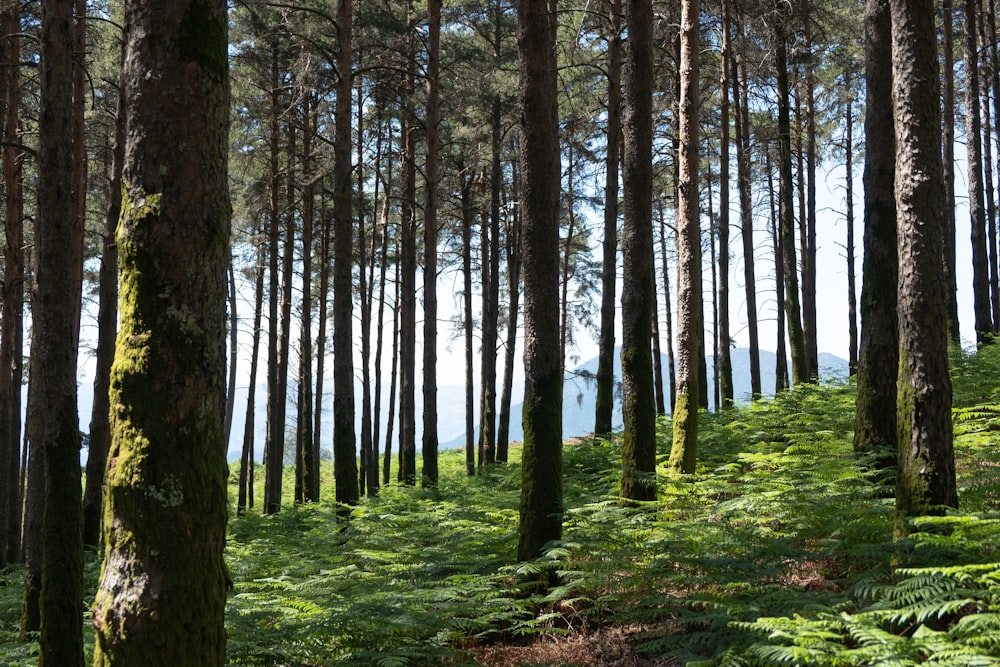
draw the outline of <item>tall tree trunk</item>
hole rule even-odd
[[[86,482],[83,503],[83,544],[96,550],[100,545],[103,510],[103,491],[107,454],[111,445],[109,392],[111,367],[113,362],[118,323],[118,250],[115,235],[121,211],[121,191],[125,144],[125,103],[122,86],[119,85],[111,170],[108,189],[108,208],[102,240],[102,253],[99,278],[98,333],[88,456],[86,466]]]
[[[737,154],[737,177],[740,200],[740,219],[743,256],[745,302],[746,303],[751,392],[751,399],[756,400],[760,398],[762,390],[757,312],[755,268],[755,248],[753,238],[753,217],[751,183],[750,147],[749,138],[750,128],[746,89],[746,75],[740,76],[740,69],[734,59],[731,66],[735,124],[735,139]],[[727,28],[731,30],[731,21]]]
[[[674,351],[673,322],[671,299],[671,290],[669,277],[670,273],[667,248],[667,226],[664,213],[664,205],[661,197],[658,203],[658,213],[660,236],[660,249],[662,268],[666,333],[666,343],[668,362],[668,371],[667,369],[669,392],[669,403],[671,410],[676,400],[676,363]]]
[[[313,431],[313,359],[312,336],[313,300],[312,292],[313,272],[313,249],[315,182],[312,157],[314,128],[313,121],[312,94],[308,78],[303,82],[302,117],[302,169],[303,173],[301,223],[302,229],[302,259],[301,308],[299,367],[299,394],[298,416],[296,424],[298,449],[296,463],[301,472],[296,475],[297,482],[301,480],[301,501],[314,502],[319,501],[319,462],[314,444],[320,435]]]
[[[789,388],[787,362],[785,319],[780,309],[785,300],[784,264],[782,260],[784,239],[782,237],[775,207],[775,195],[773,181],[773,170],[770,158],[770,150],[766,154],[768,189],[768,200],[770,207],[770,228],[773,241],[775,264],[775,279],[776,299],[779,309],[777,316],[776,343],[775,395]]]
[[[943,169],[944,189],[942,205],[945,216],[945,226],[943,230],[944,268],[944,278],[946,282],[946,311],[948,319],[949,340],[954,344],[960,344],[960,329],[957,297],[956,220],[955,172],[954,168],[955,114],[956,109],[954,83],[955,78],[954,65],[954,21],[952,0],[942,0],[943,30],[943,58],[944,62],[942,107],[943,111]]]
[[[377,462],[380,445],[381,402],[382,396],[382,357],[384,338],[384,319],[386,278],[388,265],[389,221],[389,206],[391,197],[392,171],[393,162],[391,149],[386,151],[386,158],[388,162],[384,179],[381,173],[382,139],[382,128],[389,134],[384,140],[387,146],[392,147],[392,125],[383,121],[380,113],[378,117],[379,127],[376,167],[376,186],[380,183],[384,184],[385,192],[382,197],[379,224],[382,233],[377,236],[381,239],[379,257],[379,303],[376,324],[376,346],[374,360],[375,383],[373,413],[375,417],[373,432],[373,453]],[[389,468],[391,449],[391,438],[386,439],[386,458],[382,474],[382,484],[387,485],[389,481]],[[373,228],[373,262],[374,262],[376,235]],[[378,190],[376,188],[375,205],[379,204]],[[393,366],[395,363],[395,349],[393,355]],[[390,409],[393,397],[389,397]]]
[[[777,76],[779,165],[779,233],[784,277],[784,304],[792,362],[792,380],[795,385],[811,380],[803,331],[799,295],[798,266],[795,248],[791,137],[786,32],[783,23],[784,18],[780,13],[774,17],[773,35]]]
[[[906,518],[939,511],[942,506],[958,507],[953,440],[951,382],[948,370],[948,338],[940,240],[943,228],[941,158],[941,134],[938,108],[939,84],[932,0],[891,0],[894,128],[897,137],[895,183],[899,263],[908,269],[899,273],[898,300],[900,351],[897,406],[899,450],[896,492],[897,532],[906,533]]]
[[[416,311],[416,145],[417,121],[412,112],[404,110],[403,131],[403,179],[404,183],[402,205],[400,300],[400,359],[400,386],[399,481],[408,485],[414,485],[416,473],[415,453]],[[412,0],[407,1],[408,26],[407,35],[407,53],[404,90],[404,105],[414,100],[416,58],[414,12]]]
[[[966,113],[967,176],[971,227],[974,311],[977,344],[982,345],[992,341],[993,321],[990,301],[988,252],[983,185],[982,130],[979,91],[979,65],[977,35],[977,24],[979,9],[978,0],[965,0],[963,16],[964,36],[965,101]]]
[[[348,505],[358,503],[359,493],[355,425],[354,371],[353,354],[353,283],[352,278],[353,256],[352,181],[351,175],[352,59],[352,0],[338,0],[337,15],[339,46],[336,58],[337,70],[334,148],[334,176],[333,209],[334,223],[333,328],[336,334],[333,338],[334,368],[333,429],[333,443],[335,498],[338,503]]]
[[[438,148],[439,60],[441,17],[441,0],[428,0],[427,85],[427,106],[425,122],[426,140],[426,160],[425,169],[426,191],[424,210],[424,328],[423,379],[423,426],[422,449],[423,460],[422,479],[425,486],[436,487],[438,478],[437,372],[437,254],[438,232],[437,228]]]
[[[237,294],[235,280],[235,270],[232,257],[230,257],[227,269],[228,328],[227,332],[229,339],[229,352],[227,360],[227,368],[226,399],[224,421],[224,430],[225,442],[229,445],[235,408],[235,398],[238,364],[239,338],[239,320],[237,304]]]
[[[65,149],[73,144],[72,106],[73,78],[73,0],[53,0],[41,8],[41,110],[39,115],[38,214],[36,231],[38,300],[33,311],[32,359],[38,366],[38,408],[44,416],[36,445],[44,451],[45,497],[42,524],[42,561],[40,665],[83,666],[83,643],[81,627],[83,581],[81,480],[79,458],[81,441],[78,424],[76,378],[77,329],[75,322],[79,299],[74,266],[77,232],[73,189],[66,184],[74,182],[73,152]]]
[[[509,426],[511,409],[512,391],[519,311],[521,262],[521,253],[520,246],[521,228],[519,211],[515,209],[509,217],[506,232],[507,267],[508,291],[509,295],[506,338],[504,360],[504,375],[499,416],[497,448],[497,463],[506,463],[508,459],[509,439]],[[518,177],[515,164],[514,183]]]
[[[475,410],[474,371],[474,336],[472,263],[472,227],[475,216],[475,203],[472,195],[476,177],[462,168],[461,173],[462,249],[463,291],[463,325],[465,350],[465,455],[467,476],[474,476],[476,471]]]
[[[361,442],[361,470],[359,477],[360,491],[374,497],[379,491],[379,465],[373,430],[373,420],[372,403],[370,359],[371,355],[371,322],[373,295],[371,283],[374,279],[374,257],[369,262],[368,253],[369,244],[365,223],[365,195],[364,186],[365,178],[363,169],[365,145],[363,80],[359,75],[356,88],[358,101],[357,118],[358,125],[357,136],[357,211],[359,232],[357,246],[359,270],[359,293],[361,305],[361,353],[362,375]],[[371,253],[375,254],[375,218],[372,214]],[[375,199],[378,195],[376,186]]]
[[[93,612],[96,641],[94,665],[207,666],[225,664],[226,635],[223,618],[229,578],[222,558],[226,535],[227,471],[224,435],[226,268],[229,256],[230,208],[227,169],[229,109],[226,4],[204,0],[170,3],[138,0],[129,3],[124,74],[128,130],[123,185],[123,213],[118,234],[122,279],[121,324],[111,382],[113,440],[107,479],[105,558]],[[201,149],[193,154],[176,149],[193,138]],[[193,22],[197,22],[198,49],[188,47]],[[149,34],[163,35],[163,40],[147,40]]]
[[[813,60],[811,18],[807,13],[803,30],[805,101],[805,169],[806,191],[805,230],[802,241],[804,251],[801,263],[802,267],[802,316],[803,334],[810,380],[819,378],[818,360],[816,284],[816,210],[817,206],[816,169],[817,156],[816,141],[817,129],[816,125],[815,94],[816,84],[813,67]]]
[[[254,504],[254,474],[255,402],[263,305],[266,247],[263,242],[258,242],[255,267],[254,294],[254,312],[249,381],[238,487],[237,514],[242,514],[248,506],[252,508]]]
[[[734,399],[731,352],[731,338],[729,312],[730,209],[730,104],[729,100],[731,51],[730,16],[730,0],[723,0],[721,9],[722,15],[722,44],[720,82],[720,116],[721,134],[719,178],[719,212],[718,235],[719,242],[718,269],[719,273],[718,288],[718,343],[715,367],[718,380],[716,385],[723,409],[732,406]]]
[[[653,13],[651,0],[626,0],[626,28],[630,38],[625,60],[623,156],[622,166],[624,203],[622,235],[622,250],[624,279],[622,293],[622,341],[623,421],[621,497],[636,501],[652,500],[656,498],[655,468],[656,435],[653,372],[651,345],[654,298],[652,255],[652,147]]]
[[[319,463],[322,437],[322,415],[325,402],[325,376],[328,338],[327,329],[327,321],[329,314],[329,301],[332,225],[326,202],[325,189],[320,187],[320,203],[319,210],[321,231],[320,235],[318,327],[315,346],[316,367],[313,416],[314,452],[313,456]],[[322,465],[320,464],[316,482],[321,483]]]
[[[989,46],[988,19],[995,21],[995,17],[987,17],[986,13],[980,5],[980,19],[978,23],[980,49],[984,55],[983,75],[981,79],[982,115],[983,124],[982,131],[983,145],[985,218],[988,240],[989,256],[988,254],[991,310],[993,314],[993,326],[991,333],[995,335],[1000,329],[1000,266],[998,262],[997,210],[997,204],[994,187],[993,172],[993,156],[991,138],[993,131],[993,121],[990,105],[990,88],[991,78],[996,75],[996,63],[992,53],[997,45]]]
[[[703,329],[698,175],[699,161],[698,137],[699,0],[681,0],[681,55],[680,62],[681,88],[678,129],[680,141],[679,161],[678,206],[678,336],[677,392],[673,412],[673,438],[669,464],[673,472],[690,474],[696,471],[698,412],[696,397],[701,393],[698,375],[698,356],[704,356],[699,331]]]
[[[562,363],[557,337],[551,334],[558,330],[559,268],[558,262],[560,170],[555,46],[556,20],[554,8],[533,0],[519,0],[517,4],[517,30],[519,85],[518,94],[521,122],[522,203],[524,212],[523,262],[525,291],[524,317],[525,325],[525,393],[523,413],[524,436],[517,559],[527,560],[538,556],[546,543],[562,536]]]
[[[606,136],[606,170],[604,194],[604,218],[603,223],[601,313],[594,433],[599,434],[611,434],[614,403],[614,364],[617,273],[616,268],[618,237],[619,164],[621,123],[621,81],[622,51],[621,0],[610,0],[608,13],[609,31],[607,60],[608,110],[608,122]]]
[[[278,513],[281,506],[285,410],[285,388],[279,381],[279,331],[278,308],[280,296],[279,259],[280,218],[279,211],[279,172],[280,128],[278,123],[280,98],[279,83],[279,47],[275,38],[271,45],[270,109],[268,147],[269,174],[268,231],[269,302],[267,360],[267,418],[264,458],[265,477],[264,486],[264,514]]]
[[[502,122],[500,98],[495,96],[492,102],[491,117],[491,147],[489,228],[487,232],[485,219],[482,235],[483,275],[483,311],[481,321],[481,365],[480,446],[481,451],[480,464],[496,464],[496,377],[499,310],[499,240],[501,189],[502,185],[501,152]],[[495,15],[494,57],[499,59],[501,34],[499,20],[500,16],[498,11]]]
[[[0,42],[0,62],[4,63],[2,83],[4,104],[2,161],[4,201],[4,243],[2,323],[0,331],[0,405],[0,520],[0,568],[20,558],[21,507],[18,480],[21,467],[19,454],[21,441],[21,391],[23,368],[23,319],[25,280],[23,220],[24,210],[21,161],[23,152],[17,147],[19,142],[20,60],[20,4],[12,0],[5,0],[0,6],[0,31],[9,37]]]
[[[847,231],[845,245],[845,250],[847,265],[848,297],[848,360],[849,376],[857,376],[858,358],[857,293],[856,283],[855,236],[854,230],[855,222],[853,189],[854,185],[854,138],[853,134],[854,120],[854,97],[852,65],[847,65],[844,74],[844,87],[847,92],[845,115],[845,213]]]
[[[658,306],[656,298],[655,280],[654,278],[653,305],[651,323],[651,335],[653,374],[653,380],[656,415],[666,415],[666,400],[662,369],[662,353],[660,339]],[[655,278],[655,251],[652,247],[653,252],[652,263]]]
[[[863,178],[864,192],[864,256],[862,269],[861,326],[854,435],[854,451],[873,453],[878,466],[886,471],[895,467],[897,435],[896,414],[897,377],[899,372],[899,346],[897,308],[897,230],[894,191],[896,143],[892,116],[892,26],[889,0],[868,0],[865,15],[865,63],[866,97],[865,126],[866,146]]]

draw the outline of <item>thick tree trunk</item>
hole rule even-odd
[[[863,178],[864,192],[864,258],[862,270],[861,325],[854,436],[854,451],[874,453],[878,467],[890,470],[895,466],[897,437],[896,414],[896,382],[899,369],[899,345],[897,309],[897,234],[894,190],[895,168],[895,138],[892,111],[892,30],[889,0],[868,0],[865,15],[865,59],[866,99],[865,126],[866,146]]]
[[[519,84],[518,96],[521,113],[521,146],[522,202],[524,214],[523,262],[525,291],[524,318],[525,322],[525,393],[523,413],[524,434],[519,531],[517,554],[519,561],[537,557],[546,543],[560,538],[562,533],[562,364],[557,336],[559,305],[559,193],[560,189],[559,142],[555,48],[556,17],[543,2],[520,0],[517,4],[517,29]]]
[[[38,367],[38,408],[43,416],[35,445],[44,451],[45,502],[42,523],[42,580],[40,606],[40,666],[83,666],[83,643],[81,627],[83,575],[82,510],[79,456],[81,442],[78,424],[76,376],[79,291],[75,278],[75,249],[78,230],[74,207],[73,152],[66,149],[74,142],[72,126],[73,58],[73,0],[54,0],[41,7],[41,110],[39,115],[38,214],[35,240],[37,255],[37,301],[33,313],[32,359]]]
[[[610,0],[609,12],[608,67],[607,81],[608,89],[608,122],[606,136],[606,172],[604,194],[604,218],[603,222],[601,314],[598,364],[596,383],[595,434],[609,434],[612,429],[612,419],[614,404],[614,368],[618,231],[619,165],[621,122],[621,83],[622,51],[621,0]]]
[[[223,561],[227,504],[224,434],[226,267],[229,256],[230,206],[227,172],[229,89],[225,3],[204,1],[161,3],[138,0],[129,4],[124,75],[128,126],[123,188],[123,212],[118,235],[122,274],[121,325],[111,382],[113,440],[108,467],[104,564],[92,615],[97,637],[94,665],[206,666],[224,664],[226,639],[223,618],[228,578]],[[194,139],[201,151],[176,150]],[[190,42],[192,29],[198,31],[197,49]],[[150,41],[145,36],[156,33],[164,39]]]
[[[938,108],[939,83],[932,0],[891,0],[894,128],[897,139],[895,183],[899,263],[908,269],[899,273],[898,296],[900,355],[897,404],[899,451],[896,491],[897,532],[906,532],[906,518],[939,511],[941,507],[958,507],[953,446],[951,379],[948,370],[948,337],[940,239],[944,225],[942,209],[941,134]]]
[[[335,498],[337,502],[348,505],[357,503],[359,498],[358,471],[355,431],[354,365],[353,360],[353,283],[352,278],[353,256],[352,181],[351,175],[352,61],[352,0],[338,0],[337,17],[339,48],[337,55],[337,72],[334,148],[334,232],[333,319],[334,387],[333,410],[333,443]]]
[[[622,298],[622,342],[623,420],[621,497],[639,502],[656,498],[655,467],[656,439],[653,370],[651,351],[652,324],[654,311],[652,209],[652,148],[653,12],[651,0],[626,0],[626,26],[629,36],[629,46],[625,60],[624,116],[623,135],[624,154],[622,163],[624,204],[622,233],[623,281]]]
[[[694,474],[696,466],[698,414],[697,398],[701,392],[698,374],[699,356],[703,356],[700,332],[703,327],[701,275],[701,250],[698,179],[699,157],[698,138],[699,0],[681,0],[681,56],[680,60],[681,90],[679,105],[679,135],[680,139],[678,201],[678,339],[677,394],[672,415],[673,437],[669,466],[676,473]]]

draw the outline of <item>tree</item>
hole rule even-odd
[[[808,359],[802,325],[802,320],[799,296],[798,263],[795,255],[792,162],[787,46],[787,36],[784,24],[785,17],[777,10],[773,20],[774,56],[777,76],[778,133],[779,155],[779,209],[778,234],[784,281],[784,308],[787,322],[788,338],[792,361],[792,380],[794,384],[811,381]]]
[[[899,262],[908,268],[898,274],[898,300],[900,351],[897,397],[898,469],[896,487],[897,530],[905,532],[905,518],[937,511],[943,506],[957,507],[957,499],[951,413],[952,396],[947,354],[948,344],[946,302],[942,269],[941,239],[944,224],[942,208],[941,132],[938,109],[939,83],[932,0],[891,0],[894,129],[896,138],[895,187]]]
[[[356,443],[354,425],[355,413],[352,320],[353,293],[352,274],[353,242],[353,225],[351,199],[351,125],[352,91],[351,67],[352,55],[352,0],[337,0],[337,21],[339,49],[337,53],[337,87],[335,117],[334,162],[334,269],[333,283],[334,299],[333,327],[336,334],[333,339],[334,363],[333,440],[336,494],[337,503],[352,504],[357,502],[359,495]]]
[[[127,108],[127,140],[123,179],[123,210],[118,236],[121,264],[121,325],[111,379],[112,435],[105,505],[105,556],[93,613],[96,665],[222,665],[225,661],[224,605],[228,579],[223,562],[227,503],[224,428],[226,280],[230,216],[227,169],[229,106],[226,3],[198,0],[164,3],[134,0],[126,8],[126,53],[123,77]]]
[[[438,276],[437,259],[438,226],[437,217],[437,197],[439,185],[438,173],[439,61],[441,22],[441,0],[428,0],[427,95],[426,134],[426,199],[424,209],[424,314],[423,393],[422,479],[425,485],[436,486],[438,477],[437,372],[437,296],[436,285]]]
[[[546,3],[533,0],[519,0],[517,7],[517,31],[519,86],[518,95],[521,119],[521,158],[523,221],[523,253],[525,348],[524,354],[525,388],[522,419],[524,431],[519,531],[517,554],[519,561],[536,557],[547,542],[561,538],[562,529],[562,362],[558,336],[553,334],[559,329],[559,200],[560,184],[555,47],[555,12]]]
[[[875,453],[879,467],[890,469],[895,465],[897,436],[895,407],[899,352],[897,314],[897,235],[894,190],[895,160],[895,138],[892,113],[892,62],[891,19],[888,0],[868,0],[865,13],[865,47],[866,91],[865,133],[867,147],[863,172],[864,198],[864,258],[862,271],[861,324],[854,437],[854,451]]]
[[[622,293],[622,362],[624,431],[623,435],[621,496],[630,500],[652,500],[656,498],[655,469],[656,437],[651,337],[655,298],[653,279],[652,188],[652,156],[653,134],[652,108],[653,54],[653,10],[651,0],[626,0],[626,25],[629,37],[625,64],[623,189],[624,199],[622,246],[624,277]]]
[[[599,434],[611,433],[614,398],[615,298],[617,277],[616,266],[618,246],[619,153],[621,126],[621,77],[622,59],[621,0],[611,0],[609,8],[609,25],[607,78],[608,84],[607,110],[608,116],[606,147],[606,169],[604,215],[604,237],[602,249],[602,277],[600,334],[594,433]]]
[[[65,148],[72,145],[73,0],[55,0],[42,7],[41,80],[41,109],[39,119],[39,210],[35,237],[37,248],[37,300],[33,315],[32,359],[37,366],[37,408],[44,415],[34,444],[44,452],[45,501],[42,523],[42,560],[40,665],[83,665],[83,643],[80,619],[82,612],[82,510],[79,456],[81,441],[78,425],[76,381],[77,330],[74,326],[79,296],[74,279],[74,216],[72,152]]]
[[[673,409],[673,437],[669,465],[677,473],[694,473],[696,461],[699,383],[698,358],[702,356],[699,331],[703,328],[701,274],[701,250],[698,179],[699,157],[698,140],[699,4],[698,0],[683,0],[681,7],[680,86],[678,131],[680,142],[678,157],[678,213],[677,256],[679,281],[677,299],[678,323],[677,391]]]
[[[983,140],[980,95],[980,80],[977,31],[979,8],[978,0],[966,0],[963,14],[964,46],[966,123],[969,208],[971,227],[974,310],[977,343],[981,345],[989,343],[993,336],[993,315],[991,310],[987,231],[983,185]]]
[[[730,6],[729,0],[723,0],[721,5],[722,39],[719,91],[720,95],[720,114],[721,134],[720,138],[719,197],[719,264],[718,309],[719,319],[716,373],[719,378],[716,387],[721,396],[721,406],[732,407],[734,396],[732,370],[729,309],[730,211],[729,199],[730,187],[730,104],[729,100],[731,51]]]

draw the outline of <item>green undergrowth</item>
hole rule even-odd
[[[280,514],[264,518],[256,509],[230,519],[226,558],[235,584],[227,609],[229,665],[272,666],[475,664],[476,651],[484,646],[558,640],[560,635],[588,635],[607,627],[625,628],[638,652],[674,665],[984,665],[1000,663],[1000,396],[1000,352],[954,356],[956,445],[962,510],[916,521],[907,541],[892,541],[893,494],[851,449],[854,391],[849,384],[801,387],[770,401],[721,414],[701,415],[697,473],[678,479],[666,474],[670,424],[661,421],[657,502],[625,507],[618,498],[620,445],[617,439],[583,439],[564,448],[566,525],[562,542],[551,544],[545,557],[528,564],[515,564],[520,448],[512,447],[511,462],[466,478],[462,451],[442,452],[440,485],[433,490],[392,485],[353,508],[339,508],[328,501],[300,507],[287,501]],[[0,665],[36,665],[35,647],[15,640],[21,571],[15,568],[0,574]],[[96,579],[96,562],[87,577]]]

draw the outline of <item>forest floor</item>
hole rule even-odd
[[[955,445],[962,509],[914,521],[907,539],[893,539],[894,500],[883,476],[852,451],[854,388],[849,384],[799,387],[775,399],[718,414],[702,413],[697,474],[677,480],[667,475],[670,421],[659,421],[658,500],[638,507],[623,506],[617,495],[620,475],[620,439],[580,439],[564,447],[564,536],[534,562],[515,563],[521,448],[511,448],[511,461],[466,477],[462,451],[441,452],[439,485],[432,489],[391,484],[347,511],[326,500],[308,506],[291,503],[292,469],[285,471],[285,503],[280,514],[265,517],[255,508],[229,520],[226,559],[236,586],[227,603],[228,664],[237,667],[326,667],[334,665],[427,665],[663,667],[826,665],[1000,665],[1000,350],[953,357]],[[14,565],[0,573],[0,665],[19,667],[37,665],[37,645],[17,638],[23,568]],[[87,605],[95,591],[99,562],[88,554],[86,568]],[[88,656],[94,638],[84,617]],[[230,488],[235,508],[235,473]]]

